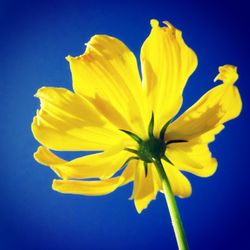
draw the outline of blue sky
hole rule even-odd
[[[237,83],[241,93],[244,107],[240,117],[226,124],[226,128],[211,145],[211,150],[219,162],[218,170],[213,177],[205,179],[186,174],[193,185],[193,194],[189,199],[177,199],[191,249],[250,249],[249,239],[249,178],[250,170],[248,161],[249,149],[249,79],[248,75],[249,45],[249,17],[247,1],[171,1],[112,1],[0,1],[0,26],[1,30],[0,49],[1,56],[0,65],[1,81],[0,96],[2,117],[0,125],[1,133],[1,173],[0,177],[1,195],[0,218],[0,249],[6,250],[53,249],[145,249],[177,249],[168,213],[163,196],[159,195],[141,215],[137,214],[133,202],[128,200],[132,191],[132,185],[123,187],[109,195],[101,197],[89,197],[59,194],[51,189],[51,183],[55,176],[49,169],[40,165],[33,160],[33,153],[39,144],[34,140],[29,126],[40,103],[33,96],[38,88],[42,86],[64,87],[72,90],[68,63],[64,58],[69,54],[75,56],[84,52],[84,44],[95,34],[108,34],[121,39],[139,57],[140,47],[150,31],[149,19],[167,20],[183,31],[183,35],[188,45],[197,53],[199,64],[197,69],[190,79],[184,93],[185,102],[183,110],[194,102],[206,91],[214,86],[213,79],[217,74],[218,67],[227,63],[237,65],[240,77]]]

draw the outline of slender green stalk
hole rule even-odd
[[[179,250],[187,250],[188,246],[184,230],[180,216],[176,202],[172,191],[166,174],[164,170],[163,166],[160,160],[155,159],[154,162],[161,180],[162,182],[163,189],[167,203],[172,223],[174,230],[177,243]]]

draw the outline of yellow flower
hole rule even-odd
[[[35,159],[40,163],[50,167],[61,179],[54,180],[52,188],[58,192],[87,195],[105,195],[130,182],[134,182],[132,198],[138,212],[142,211],[157,194],[162,188],[162,184],[151,158],[157,157],[162,159],[164,168],[174,195],[181,197],[188,197],[191,193],[191,185],[181,171],[188,172],[203,177],[211,176],[217,169],[217,160],[211,156],[208,145],[223,128],[225,122],[238,116],[242,107],[241,99],[237,87],[233,86],[238,77],[236,67],[231,65],[219,66],[219,73],[215,80],[221,80],[222,83],[208,91],[192,106],[174,121],[173,119],[182,105],[182,95],[186,82],[197,66],[197,58],[194,52],[185,44],[180,31],[175,28],[168,22],[164,22],[164,27],[160,27],[157,20],[151,20],[152,31],[141,48],[141,61],[142,81],[139,73],[136,59],[134,55],[122,42],[115,38],[103,35],[94,35],[88,43],[85,53],[78,57],[67,56],[72,74],[74,92],[61,88],[44,87],[38,90],[36,96],[41,100],[41,109],[37,111],[32,124],[32,131],[36,139],[42,144],[34,155]],[[58,157],[50,150],[81,151],[95,150],[101,152],[67,161]]]

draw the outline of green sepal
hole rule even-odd
[[[144,165],[145,177],[147,177],[148,171],[148,166],[147,162],[144,161]]]
[[[180,143],[189,142],[186,140],[171,140],[167,142],[166,145],[168,145],[174,143]]]
[[[166,131],[169,125],[171,124],[172,120],[171,118],[169,121],[165,123],[165,124],[162,128],[160,132],[160,139],[163,140],[164,140],[165,134]]]
[[[132,160],[139,160],[139,157],[133,156],[131,157],[129,157],[122,165],[120,169],[120,170],[126,167],[127,164]]]
[[[149,123],[148,130],[148,132],[149,138],[153,138],[154,136],[153,132],[154,128],[154,115],[152,111],[152,115]]]
[[[124,166],[130,162],[132,160],[139,160],[139,157],[131,156],[133,157],[130,157],[126,160],[122,166]]]
[[[137,155],[138,153],[138,151],[134,149],[127,148],[123,149],[129,152],[133,153]]]
[[[174,164],[168,159],[166,155],[165,155],[161,158],[164,160],[174,166]]]
[[[122,129],[119,130],[121,131],[128,135],[138,143],[140,144],[142,141],[142,139],[137,135],[129,131]]]

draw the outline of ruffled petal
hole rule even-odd
[[[192,188],[190,183],[186,177],[174,166],[164,161],[163,160],[163,164],[165,171],[166,174],[171,187],[171,189],[174,195],[178,196],[181,198],[189,197],[190,196],[192,192]]]
[[[35,160],[39,163],[50,167],[59,177],[63,178],[67,178],[56,166],[68,162],[58,157],[49,150],[46,148],[42,146],[39,146],[37,150],[33,155]]]
[[[130,50],[119,40],[109,36],[101,35],[94,35],[87,44],[86,52],[82,56],[74,57],[68,56],[67,59],[69,61],[72,74],[74,91],[80,95],[85,97],[92,102],[97,109],[101,113],[111,122],[121,129],[132,130],[138,133],[142,136],[146,134],[146,123],[147,121],[145,117],[147,111],[146,106],[146,97],[142,89],[140,77],[137,66],[136,58]]]
[[[182,93],[188,79],[195,69],[197,65],[197,58],[194,52],[185,44],[180,31],[175,28],[168,22],[162,22],[167,26],[163,27],[159,27],[157,20],[151,20],[152,29],[150,34],[143,44],[141,51],[141,59],[143,79],[143,84],[146,88],[148,98],[151,108],[154,112],[156,121],[156,131],[158,132],[165,122],[173,118],[180,108],[182,103]]]
[[[129,153],[125,151],[119,151],[112,154],[108,151],[102,153],[98,153],[85,156],[77,158],[71,161],[66,161],[60,158],[44,147],[40,146],[34,155],[34,157],[38,162],[42,164],[50,167],[57,173],[59,177],[66,179],[77,178],[75,179],[91,178],[95,178],[106,179],[114,175],[117,171],[123,167],[126,161],[129,157]]]
[[[45,146],[54,150],[67,150],[71,151],[73,150],[77,151],[86,150],[104,150],[110,148],[120,141],[129,140],[122,133],[105,119],[88,101],[73,93],[63,88],[51,88],[45,87],[38,90],[36,96],[40,98],[41,104],[41,108],[37,113],[33,120],[32,127],[32,131],[36,139]]]
[[[94,196],[104,195],[108,194],[112,192],[120,186],[124,185],[132,181],[134,177],[134,166],[133,164],[129,164],[125,169],[121,175],[121,176],[99,181],[89,181],[67,180],[54,180],[52,186],[52,188],[56,191],[63,193],[76,194]]]
[[[137,166],[136,169],[134,185],[133,192],[131,199],[134,199],[135,206],[137,210],[138,213],[141,213],[143,209],[146,209],[149,203],[156,198],[157,193],[159,189],[158,182],[158,176],[156,172],[155,173],[155,168],[152,164],[148,164],[148,172],[146,177],[145,174],[144,167],[142,161],[139,161]]]
[[[180,139],[185,140],[196,140],[199,142],[209,142],[213,140],[215,135],[223,129],[223,123],[236,117],[240,114],[242,107],[242,101],[238,89],[234,85],[235,81],[238,79],[237,68],[231,65],[226,65],[219,68],[219,73],[215,80],[221,80],[223,83],[213,88],[205,94],[192,106],[186,111],[175,121],[169,127],[166,140],[176,140]]]
[[[169,145],[166,152],[167,156],[171,161],[179,170],[189,172],[198,176],[202,177],[206,177],[210,176],[214,174],[217,168],[217,163],[216,159],[212,157],[207,144],[198,144],[195,142],[189,142],[187,143],[183,143],[173,144]]]

